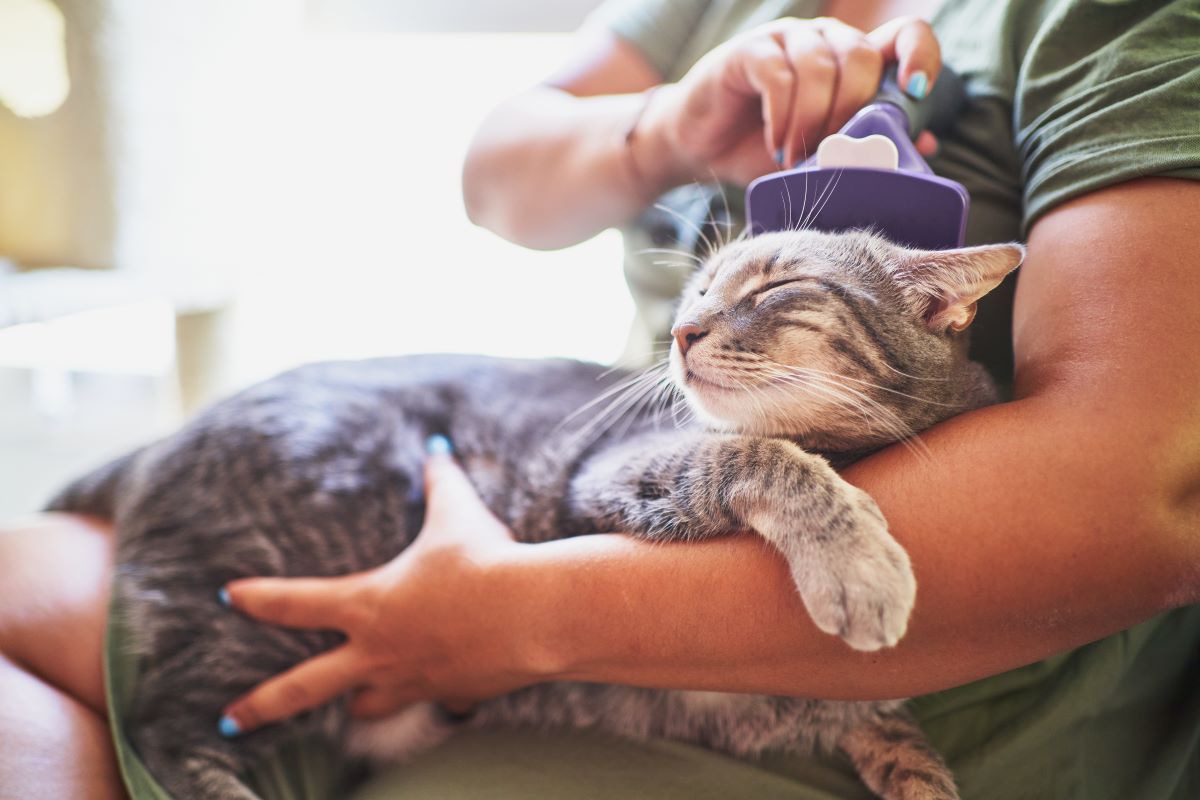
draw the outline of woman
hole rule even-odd
[[[1178,301],[1199,289],[1200,17],[1193,4],[967,1],[941,8],[931,21],[946,58],[965,78],[970,99],[957,126],[942,136],[933,166],[972,190],[971,242],[1027,237],[1029,253],[1013,303],[980,310],[978,354],[998,373],[1011,364],[1006,316],[1011,309],[1015,400],[941,424],[925,437],[933,458],[920,462],[898,447],[861,461],[845,475],[874,496],[915,563],[921,595],[906,638],[893,650],[867,655],[850,651],[809,624],[779,560],[748,537],[653,548],[616,534],[529,546],[515,544],[478,503],[448,457],[430,458],[427,529],[398,561],[370,575],[330,581],[242,581],[229,586],[234,605],[264,620],[347,630],[347,650],[308,662],[230,705],[227,715],[244,731],[359,687],[358,711],[377,714],[422,697],[457,705],[533,682],[561,678],[661,686],[858,698],[922,695],[914,709],[972,797],[1185,797],[1200,788],[1200,689],[1195,682],[1200,600],[1200,417],[1198,413],[1200,309]],[[771,22],[782,13],[814,13],[813,3],[662,0],[605,6],[574,60],[544,85],[506,103],[484,125],[467,160],[464,191],[474,219],[526,245],[558,247],[634,217],[656,196],[697,174],[740,183],[800,156],[871,94],[883,63],[900,58],[900,82],[917,95],[938,73],[938,53],[920,23],[880,24],[902,10],[887,2],[829,3],[819,9],[870,35],[830,22]],[[45,517],[3,538],[0,696],[24,699],[1,710],[0,787],[20,797],[118,796],[104,730],[98,662],[111,544],[98,521]],[[392,776],[406,796],[668,796],[843,797],[863,790],[836,770],[775,761],[742,765],[695,748],[656,742],[641,747],[577,734],[548,740],[479,734],[459,738]],[[647,336],[674,280],[628,264]],[[753,33],[714,48],[742,28]],[[53,766],[29,774],[30,760]]]

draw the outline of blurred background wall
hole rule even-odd
[[[633,311],[621,279],[619,240],[614,232],[554,254],[525,251],[469,224],[461,205],[459,166],[474,127],[495,103],[546,75],[566,56],[570,32],[596,2],[414,2],[365,0],[0,0],[0,517],[35,510],[58,485],[83,468],[171,430],[199,404],[303,361],[431,351],[481,352],[515,356],[561,355],[607,361],[619,355]]]

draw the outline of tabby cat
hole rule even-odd
[[[486,504],[526,542],[615,530],[654,540],[692,539],[752,528],[785,556],[804,604],[820,629],[863,651],[894,645],[904,634],[917,589],[909,560],[870,497],[842,480],[833,468],[919,432],[938,421],[993,401],[993,388],[983,369],[966,358],[964,334],[977,300],[1020,264],[1024,250],[1016,243],[928,253],[899,247],[867,232],[832,234],[804,231],[766,234],[727,245],[701,264],[681,299],[669,360],[642,379],[568,360],[517,361],[461,356],[426,356],[310,365],[281,375],[211,407],[176,434],[119,460],[68,487],[51,507],[112,516],[119,531],[116,586],[144,664],[125,729],[151,772],[177,798],[253,798],[242,777],[248,766],[298,735],[324,737],[355,754],[396,760],[434,746],[459,725],[590,726],[632,737],[664,736],[734,754],[845,752],[871,790],[885,798],[953,798],[953,777],[902,708],[903,702],[852,702],[569,684],[539,685],[481,704],[468,721],[453,721],[430,706],[416,706],[382,722],[351,722],[342,702],[231,741],[217,734],[221,706],[257,683],[338,642],[334,633],[283,630],[257,623],[218,605],[216,588],[244,576],[329,576],[367,569],[392,559],[411,541],[421,525],[423,444],[430,435],[445,435]],[[667,412],[661,402],[634,402],[662,390],[681,394],[691,419]]]

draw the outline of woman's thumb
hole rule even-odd
[[[424,471],[426,504],[426,515],[424,529],[449,529],[460,535],[485,535],[497,533],[512,538],[506,528],[488,509],[465,473],[452,457],[452,445],[445,436],[436,435],[429,438],[426,444],[427,458]]]

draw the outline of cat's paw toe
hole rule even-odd
[[[881,516],[876,512],[863,519],[856,535],[847,537],[816,560],[808,559],[793,568],[793,575],[810,614],[820,629],[841,638],[856,650],[871,651],[895,645],[906,632],[909,617],[915,601],[916,583],[907,554],[887,531]]]

